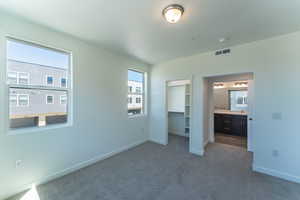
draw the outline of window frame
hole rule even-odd
[[[67,95],[60,95],[60,105],[67,105],[68,99],[67,100]],[[65,97],[66,98],[65,103],[62,103],[62,97]]]
[[[30,73],[28,72],[17,72],[17,84],[22,85],[30,85]],[[20,78],[21,80],[20,75],[21,74],[26,74],[27,76],[27,84],[20,84]]]
[[[18,107],[18,94],[9,94],[9,106],[12,107]],[[11,105],[11,98],[12,96],[16,96],[15,97],[16,104],[15,105]]]
[[[54,103],[54,95],[48,94],[44,95],[46,96],[46,104],[49,105],[55,104]],[[48,97],[52,97],[52,103],[48,103]]]
[[[50,75],[45,75],[45,86],[49,86],[48,87],[50,86],[53,87],[54,85],[54,76]],[[48,84],[48,78],[51,77],[52,79],[52,84]]]
[[[68,55],[69,64],[66,76],[67,76],[67,87],[60,90],[67,92],[67,114],[68,115],[67,122],[62,124],[53,124],[41,127],[35,126],[37,127],[27,127],[16,129],[10,129],[10,116],[9,118],[10,111],[9,100],[10,88],[20,88],[19,84],[9,84],[6,80],[4,96],[4,102],[6,106],[7,104],[4,114],[6,123],[4,128],[7,135],[28,134],[38,132],[43,133],[48,130],[57,129],[68,127],[73,127],[73,97],[73,75],[74,77],[73,70],[73,54],[72,50],[66,49],[55,45],[51,45],[48,43],[35,40],[30,40],[27,38],[17,37],[13,35],[5,35],[5,67],[2,69],[5,75],[5,79],[7,80],[8,68],[7,47],[9,41],[12,41],[21,43],[35,47],[60,52],[64,54]],[[25,89],[34,89],[38,87],[36,87],[29,85]],[[57,91],[57,88],[46,88],[48,89]],[[38,89],[43,89],[44,87],[42,86]],[[52,42],[55,43],[55,41]],[[54,84],[54,79],[53,82]]]
[[[142,103],[142,113],[138,114],[128,115],[128,100],[126,106],[126,109],[128,118],[131,119],[129,118],[146,117],[147,115],[147,91],[148,93],[147,86],[148,82],[147,81],[147,72],[144,70],[133,68],[128,68],[127,71],[127,88],[129,87],[128,82],[129,82],[128,71],[130,70],[135,72],[142,73],[143,75],[143,83],[141,88],[142,92],[138,94],[141,95],[143,100]],[[135,91],[133,91],[133,86],[132,89],[131,93],[128,90],[127,92],[127,96],[131,95],[129,94],[135,94]],[[132,97],[132,101],[133,103],[133,99]]]
[[[17,107],[29,107],[30,103],[30,99],[29,94],[17,94]],[[26,96],[27,98],[27,104],[25,105],[20,105],[20,96]]]
[[[67,88],[68,86],[68,81],[66,77],[61,77],[60,80],[60,87],[62,88]],[[66,80],[66,84],[65,87],[62,86],[62,80],[65,79]]]

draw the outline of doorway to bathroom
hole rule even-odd
[[[206,100],[207,104],[207,115],[209,124],[207,130],[204,134],[204,139],[205,143],[211,142],[220,143],[233,146],[237,146],[252,152],[252,130],[253,108],[254,91],[253,86],[253,73],[243,73],[245,74],[223,75],[225,76],[206,77],[204,81],[206,82],[207,88]]]

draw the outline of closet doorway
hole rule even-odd
[[[167,143],[175,143],[179,148],[183,148],[187,151],[189,151],[191,130],[191,119],[192,99],[192,95],[191,80],[177,80],[175,81],[167,81],[166,88],[166,92],[167,92],[166,96],[167,116],[167,129],[166,133],[167,139]]]

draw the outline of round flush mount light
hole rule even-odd
[[[184,10],[184,9],[181,5],[175,4],[174,4],[167,6],[163,11],[163,13],[162,13],[165,18],[168,22],[174,24],[172,23],[177,23],[181,18],[183,14]]]

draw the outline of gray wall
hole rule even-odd
[[[127,108],[127,68],[133,68],[144,71],[148,71],[148,65],[133,58],[108,51],[97,46],[32,23],[16,17],[10,16],[1,12],[0,19],[0,67],[0,161],[0,199],[31,186],[32,183],[39,183],[59,176],[85,166],[115,153],[146,141],[149,137],[147,130],[148,124],[147,115],[128,119]],[[73,115],[73,125],[64,126],[53,128],[47,127],[28,131],[8,132],[8,94],[5,77],[6,55],[6,35],[14,36],[24,40],[35,41],[49,46],[71,51],[73,58],[73,105],[71,111]],[[16,160],[23,160],[19,168],[14,167]]]

